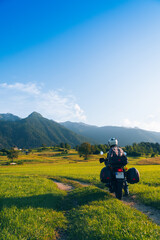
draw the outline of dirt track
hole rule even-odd
[[[123,197],[123,198],[122,202],[127,205],[136,209],[148,216],[152,221],[158,225],[160,225],[160,211],[149,206],[144,205],[140,203],[136,200],[136,196],[127,197]],[[65,184],[60,182],[54,181],[57,185],[58,188],[65,191],[69,191],[73,189],[73,186]],[[82,183],[77,181],[79,183],[84,186],[90,185],[86,183]],[[106,190],[105,190],[105,191],[109,192]]]
[[[122,200],[124,204],[129,205],[131,207],[135,208],[143,213],[149,217],[154,222],[158,225],[160,225],[160,211],[149,206],[147,206],[137,202],[135,196],[131,196],[133,197],[123,197],[123,200]]]
[[[65,191],[69,191],[73,189],[74,188],[70,185],[65,184],[60,182],[58,182],[54,180],[55,185],[56,184],[58,188]]]

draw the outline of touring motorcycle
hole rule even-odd
[[[139,176],[139,171],[135,168],[130,168],[129,170],[125,167],[126,163],[121,160],[116,164],[112,164],[107,162],[107,159],[103,158],[101,158],[99,159],[100,163],[104,162],[106,166],[103,168],[102,169],[100,173],[100,178],[101,182],[105,183],[111,193],[115,193],[116,199],[117,197],[120,201],[122,199],[123,193],[123,188],[126,196],[129,194],[128,187],[128,183],[132,184],[137,183],[139,182],[140,174]]]

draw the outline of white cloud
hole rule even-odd
[[[36,84],[32,83],[22,84],[24,83],[18,83],[12,84],[2,83],[1,85],[0,83],[0,87],[6,89],[15,90],[23,92],[30,94],[39,94],[40,92],[40,88],[37,87]]]
[[[151,131],[155,131],[160,132],[160,115],[155,116],[157,115],[150,114],[148,117],[145,117],[145,120],[137,121],[128,119],[124,119],[122,125],[126,127],[132,127],[130,128],[136,127],[147,130]]]
[[[75,107],[74,105],[76,112],[76,116],[82,120],[82,121],[86,121],[86,115],[85,117],[84,112],[77,103],[76,105],[75,103]]]
[[[126,118],[126,119],[123,120],[123,125],[126,127],[140,127],[138,126],[142,124],[138,121],[133,120],[135,121],[131,120],[130,120]]]
[[[70,95],[64,95],[63,90],[51,90],[46,92],[40,87],[39,87],[34,83],[29,83],[25,84],[21,83],[16,83],[12,84],[2,83],[0,86],[0,91],[3,96],[0,100],[0,106],[1,112],[10,112],[19,116],[24,117],[28,116],[31,112],[36,111],[40,113],[45,117],[52,119],[56,121],[85,121],[86,117],[83,110],[81,108],[76,102],[75,97]]]

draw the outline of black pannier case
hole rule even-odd
[[[131,184],[134,184],[139,182],[140,178],[139,171],[135,168],[130,168],[126,173],[127,182]]]
[[[103,168],[100,173],[100,178],[101,182],[105,183],[109,183],[111,180],[111,171],[109,167],[110,166],[107,166]]]
[[[109,164],[113,166],[125,166],[128,162],[127,157],[124,155],[120,156],[114,156],[109,159]]]

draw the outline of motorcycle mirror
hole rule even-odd
[[[100,155],[103,155],[103,151],[100,151]]]

